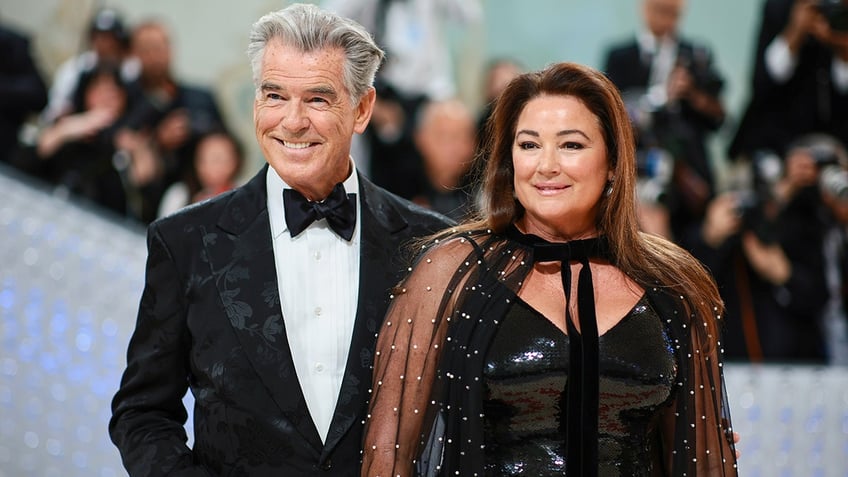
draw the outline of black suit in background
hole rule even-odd
[[[848,91],[840,92],[833,83],[831,70],[834,54],[828,47],[809,37],[805,40],[798,55],[798,62],[792,76],[784,83],[776,82],[767,71],[765,63],[765,51],[771,43],[787,26],[794,0],[768,0],[763,3],[762,22],[758,36],[751,86],[751,98],[729,147],[728,155],[732,158],[744,156],[750,157],[759,150],[769,150],[783,156],[789,144],[802,135],[815,132],[826,133],[838,138],[844,144],[848,143]]]
[[[781,249],[791,264],[791,273],[785,284],[777,285],[770,282],[756,271],[747,257],[739,234],[735,234],[716,248],[707,245],[702,238],[694,245],[694,254],[704,263],[716,280],[726,309],[723,321],[723,346],[727,360],[782,363],[825,364],[826,348],[821,318],[829,296],[826,278],[823,248],[826,215],[817,188],[813,186],[801,190],[781,209],[778,215],[769,222],[762,216],[755,232],[760,239]]]
[[[651,111],[651,127],[639,131],[639,148],[659,147],[671,153],[675,160],[675,170],[665,203],[671,212],[672,230],[679,242],[684,241],[693,227],[700,223],[708,200],[712,197],[715,191],[715,179],[707,144],[708,136],[721,126],[722,120],[698,111],[685,100],[681,100],[674,105]],[[614,45],[607,52],[604,71],[627,99],[646,93],[650,83],[652,58],[641,50],[637,40],[633,39]],[[693,77],[696,88],[718,99],[725,81],[715,67],[709,48],[679,37],[676,64],[687,68]],[[696,196],[689,193],[696,188],[705,190],[705,194]]]
[[[375,337],[387,308],[390,288],[398,283],[408,264],[402,254],[404,243],[449,225],[445,218],[406,202],[377,187],[360,175],[361,247],[359,302],[347,366],[331,427],[323,445],[313,424],[295,372],[281,311],[267,206],[266,167],[245,186],[155,222],[149,227],[147,276],[136,329],[128,350],[128,365],[114,402],[110,433],[132,475],[335,476],[358,476],[362,430],[371,379],[371,368]],[[188,449],[183,424],[187,416],[181,400],[189,387],[195,398],[195,445]]]
[[[30,53],[30,43],[28,38],[0,24],[0,50],[2,58],[0,62],[0,162],[9,162],[18,147],[18,132],[30,113],[38,113],[47,103],[47,88]]]

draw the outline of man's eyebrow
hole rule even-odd
[[[308,91],[314,94],[325,96],[332,98],[336,98],[338,95],[336,89],[329,85],[319,85],[308,89]]]
[[[306,89],[310,94],[325,96],[334,99],[338,97],[336,89],[329,85],[319,85]],[[270,82],[263,82],[260,86],[260,91],[285,91],[284,87],[276,83]]]
[[[283,89],[281,86],[275,83],[269,82],[265,82],[261,83],[260,88],[263,91],[279,91]]]

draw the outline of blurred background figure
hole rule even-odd
[[[848,169],[829,168],[829,172],[822,177],[822,199],[827,208],[826,225],[824,233],[824,256],[825,274],[829,297],[822,316],[822,327],[826,341],[828,365],[848,366]],[[834,149],[841,162],[848,163],[848,153],[843,145],[835,141]]]
[[[187,171],[186,176],[183,180],[171,184],[165,192],[159,205],[158,216],[162,217],[190,204],[202,201],[229,190],[238,185],[238,176],[244,164],[244,157],[242,147],[234,136],[224,130],[212,130],[198,137],[194,150],[192,167]]]
[[[449,25],[469,26],[482,19],[482,7],[478,0],[324,0],[322,6],[359,22],[374,35],[375,40],[386,52],[385,64],[379,69],[376,84],[377,98],[369,127],[356,145],[362,152],[353,154],[360,168],[377,184],[405,198],[412,198],[418,193],[416,189],[417,179],[422,173],[421,160],[415,148],[413,132],[419,108],[427,101],[437,101],[451,98],[457,95],[456,79],[450,46],[445,31]],[[367,158],[364,164],[360,158]]]
[[[506,57],[491,59],[484,69],[483,78],[483,107],[478,117],[478,127],[482,138],[482,132],[494,105],[494,102],[509,82],[517,76],[524,72],[524,68],[518,60]]]
[[[843,143],[848,142],[848,3],[842,0],[767,0],[763,4],[750,91],[751,97],[728,151],[730,158],[751,160],[758,153],[769,152],[783,156],[789,144],[803,134],[819,132],[830,134]]]
[[[52,124],[60,117],[69,113],[73,108],[73,97],[82,75],[95,69],[102,62],[119,65],[122,78],[126,83],[137,79],[139,72],[139,62],[129,54],[129,34],[121,14],[113,8],[101,8],[93,15],[85,34],[83,51],[67,60],[59,66],[52,79],[47,107],[42,111],[42,121],[47,124]]]
[[[469,108],[461,101],[457,99],[429,102],[423,106],[414,133],[414,142],[421,155],[424,172],[419,193],[413,197],[413,201],[439,212],[459,221],[473,212],[475,201],[470,174],[476,146],[476,128],[474,116]]]
[[[38,112],[45,106],[47,99],[47,88],[30,50],[30,42],[28,37],[4,25],[0,25],[0,49],[3,59],[0,63],[0,162],[13,162],[19,148],[18,134],[22,126],[30,116]]]
[[[35,164],[30,166],[36,175],[61,189],[86,198],[125,217],[141,220],[152,206],[152,190],[161,172],[161,167],[148,142],[137,132],[128,127],[128,112],[133,108],[136,95],[134,83],[125,83],[118,65],[102,62],[96,68],[82,74],[73,98],[71,111],[58,117],[55,122],[43,129],[37,141]]]
[[[131,35],[131,50],[140,63],[140,96],[143,100],[138,103],[143,106],[134,110],[133,125],[139,129],[150,129],[156,150],[164,167],[161,190],[182,179],[192,165],[192,146],[199,136],[206,132],[226,126],[215,98],[211,91],[205,88],[187,84],[176,78],[172,70],[172,49],[170,35],[164,23],[149,19],[136,25]]]
[[[703,242],[699,254],[717,279],[727,307],[726,326],[724,345],[728,359],[761,362],[826,363],[845,356],[844,267],[844,225],[840,225],[839,219],[848,202],[848,159],[841,144],[830,136],[815,134],[800,137],[788,146],[785,158],[760,156],[754,166],[753,183],[748,187],[721,195],[710,204],[702,235]]]
[[[649,181],[649,188],[642,187],[642,193],[644,227],[653,232],[668,236],[687,248],[687,236],[698,232],[707,204],[715,192],[714,160],[709,152],[707,141],[710,134],[718,129],[726,117],[721,97],[724,81],[715,66],[712,53],[707,46],[688,39],[679,33],[678,29],[686,4],[685,0],[641,0],[643,29],[632,39],[612,45],[606,53],[604,71],[622,92],[638,131],[639,178]]]

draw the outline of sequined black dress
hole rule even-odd
[[[584,469],[571,475],[622,475],[735,477],[737,469],[721,366],[721,344],[708,334],[705,318],[687,311],[686,297],[659,286],[644,285],[644,297],[617,325],[594,341],[598,347],[593,359],[580,366],[574,358],[586,343],[582,333],[568,331],[570,339],[549,321],[520,304],[519,293],[536,260],[544,255],[542,248],[514,231],[503,235],[475,231],[442,240],[419,258],[412,272],[399,289],[380,330],[374,364],[374,378],[364,441],[362,476],[480,477],[484,475],[563,475],[562,467]],[[590,321],[578,302],[581,331],[594,322],[594,310]],[[510,356],[527,358],[525,363],[506,363]],[[546,349],[559,352],[534,361]],[[599,366],[577,376],[572,373],[595,365]],[[562,408],[572,417],[564,423]],[[568,394],[570,400],[563,406],[562,394]],[[562,452],[562,435],[569,437]],[[572,405],[575,396],[584,404]],[[538,364],[540,373],[529,373]]]
[[[568,337],[550,321],[523,301],[518,299],[506,314],[487,352],[483,373],[485,390],[484,407],[484,439],[486,443],[486,476],[535,475],[565,475],[566,452],[564,447],[566,423],[564,407],[568,365]],[[621,321],[600,337],[600,418],[598,471],[600,476],[649,476],[654,463],[653,439],[658,411],[669,402],[676,372],[671,340],[655,312],[644,296]]]

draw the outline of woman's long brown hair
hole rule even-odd
[[[564,62],[551,65],[543,70],[520,75],[509,84],[498,99],[486,126],[484,147],[477,160],[485,161],[480,214],[473,220],[459,226],[454,230],[476,230],[488,228],[495,232],[502,232],[522,216],[525,210],[514,196],[514,173],[512,150],[519,115],[530,100],[543,95],[571,96],[580,100],[597,118],[607,147],[609,164],[614,175],[611,194],[602,196],[596,227],[609,240],[616,266],[645,288],[655,287],[669,289],[675,294],[684,297],[687,308],[702,318],[706,326],[705,345],[715,344],[719,336],[716,318],[723,312],[723,305],[714,280],[698,260],[678,246],[662,238],[640,232],[637,219],[636,184],[636,155],[633,129],[625,106],[617,88],[603,73],[581,64]]]

